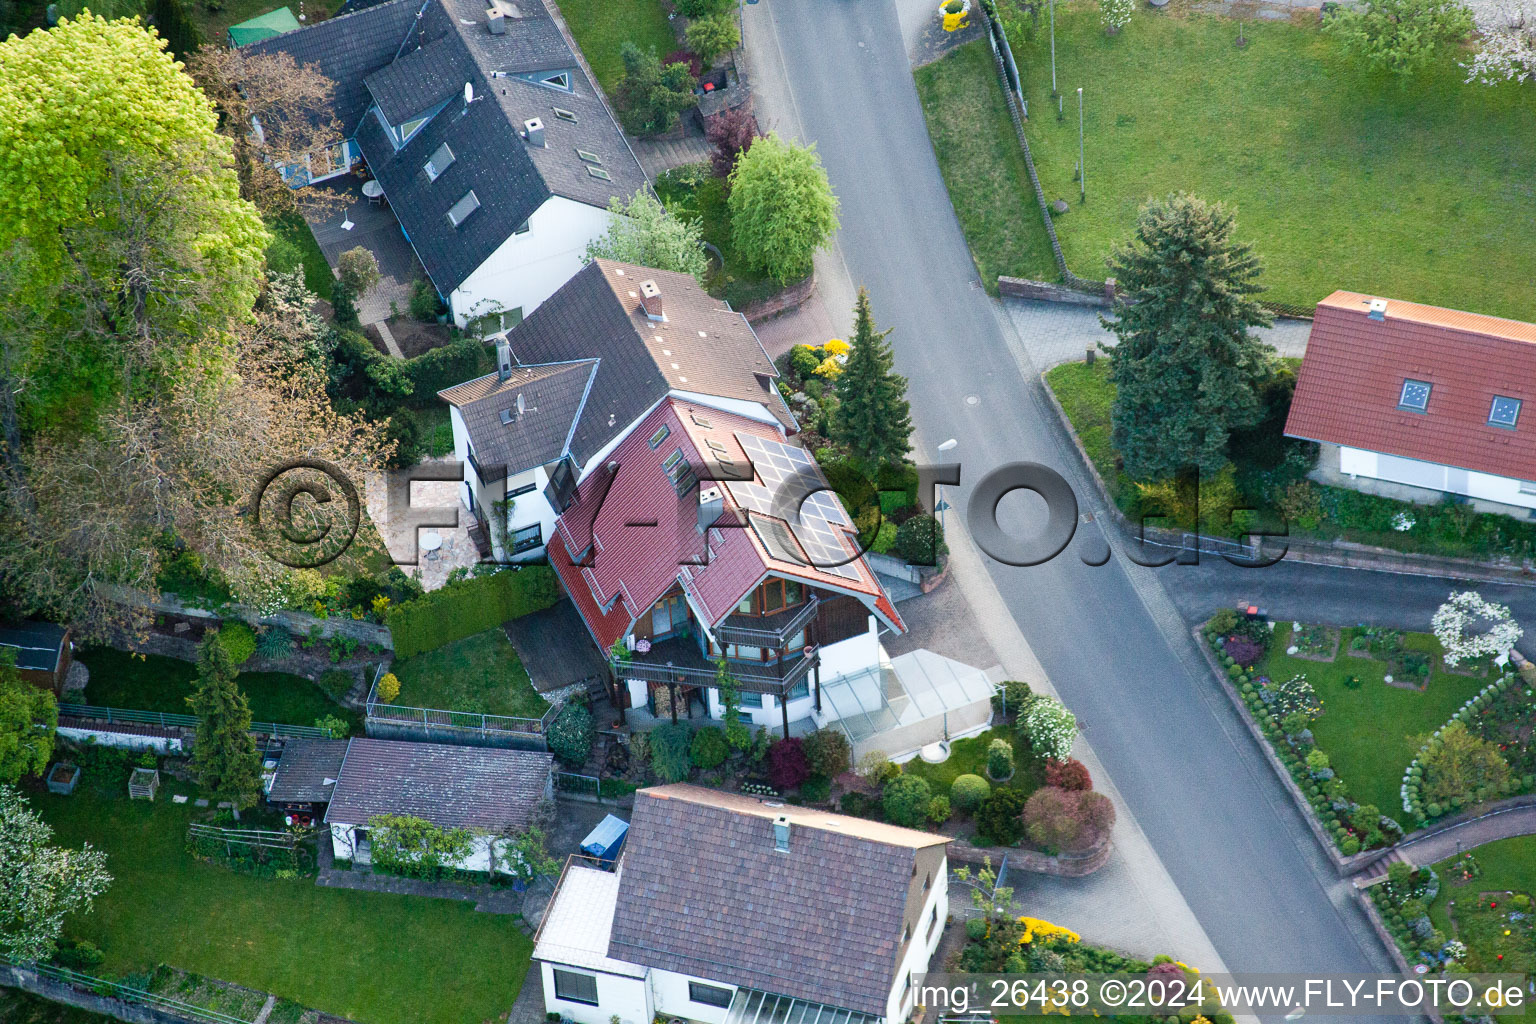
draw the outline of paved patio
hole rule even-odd
[[[379,265],[380,281],[357,303],[360,323],[365,326],[381,322],[391,316],[391,302],[403,310],[408,306],[413,281],[427,276],[386,200],[371,204],[362,194],[362,179],[350,174],[326,181],[311,187],[341,194],[347,199],[347,205],[329,217],[309,220],[310,227],[334,273],[341,254],[360,245],[374,253]]]
[[[417,576],[428,591],[441,587],[455,568],[472,568],[480,558],[471,530],[477,522],[458,499],[458,482],[417,480],[410,482],[408,506],[398,495],[393,502],[389,499],[390,478],[401,479],[408,471],[370,473],[366,483],[366,505],[369,517],[378,530],[392,560],[408,574]],[[441,512],[457,509],[458,523],[456,527],[420,526],[418,517],[410,515],[410,510]],[[427,552],[421,549],[421,537],[429,532],[436,533],[443,541],[436,552]],[[427,459],[423,464],[450,461]]]

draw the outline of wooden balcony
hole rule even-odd
[[[633,652],[626,660],[610,659],[616,677],[670,685],[695,686],[712,686],[716,676],[716,665],[699,651],[697,644],[692,638],[674,638],[654,643],[648,653]],[[819,662],[819,651],[812,645],[803,654],[772,662],[729,661],[728,666],[740,690],[782,697],[807,678]]]

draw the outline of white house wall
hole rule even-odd
[[[496,854],[496,862],[502,866],[498,871],[503,871],[509,857],[514,855],[509,840],[491,835],[474,835],[471,841],[471,850],[467,855],[452,866],[461,871],[489,873],[491,869],[493,849]],[[329,825],[335,858],[349,861],[357,860],[354,829],[362,826],[334,822]]]
[[[935,883],[932,887],[905,955],[896,974],[885,1017],[887,1021],[906,1021],[912,1008],[912,998],[906,994],[906,980],[910,972],[914,975],[926,972],[942,938],[948,912],[947,885],[947,857],[935,873]],[[936,908],[938,922],[929,938],[926,930]]]
[[[1536,508],[1536,483],[1365,450],[1340,447],[1339,468],[1342,473],[1447,492],[1472,498],[1527,508]]]
[[[864,633],[821,647],[821,677],[824,684],[840,676],[860,672],[879,664],[881,652],[878,637],[878,622],[871,614],[867,620],[867,628]]]
[[[586,244],[607,232],[608,211],[553,195],[530,216],[528,232],[512,235],[457,287],[449,298],[455,322],[462,330],[468,321],[498,310],[505,311],[521,308],[524,318],[582,268]]]
[[[546,1011],[560,1014],[580,1024],[610,1024],[611,1018],[617,1016],[623,1024],[651,1024],[657,1012],[645,979],[620,976],[578,967],[571,967],[545,962],[540,965]],[[599,1006],[560,999],[556,995],[553,971],[558,969],[595,978]]]
[[[458,407],[449,406],[454,443],[454,457],[464,468],[464,479],[459,486],[459,499],[478,519],[486,522],[495,558],[505,561],[496,530],[489,528],[490,516],[494,514],[495,503],[503,500],[509,492],[531,483],[535,490],[516,496],[508,514],[507,535],[537,523],[541,528],[541,537],[545,542],[553,535],[557,516],[544,495],[549,478],[543,467],[535,467],[506,479],[487,483],[480,481],[473,466],[469,463],[467,431]],[[543,557],[543,545],[513,557],[511,561],[521,561]]]

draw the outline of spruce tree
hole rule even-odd
[[[1109,262],[1125,301],[1116,311],[1117,319],[1100,318],[1119,340],[1111,354],[1110,377],[1118,389],[1112,410],[1113,442],[1128,475],[1135,479],[1163,479],[1193,465],[1204,475],[1214,473],[1226,463],[1229,432],[1258,423],[1264,411],[1258,399],[1258,387],[1272,372],[1272,349],[1248,332],[1249,327],[1268,326],[1271,320],[1254,298],[1262,265],[1250,246],[1233,238],[1235,216],[1224,206],[1181,193],[1147,203],[1142,209],[1130,244],[1115,249]]]
[[[886,465],[899,465],[908,455],[912,427],[906,394],[907,380],[893,371],[893,354],[885,339],[891,329],[875,330],[867,291],[861,287],[855,307],[856,319],[852,346],[836,385],[838,404],[832,426],[832,437],[843,444],[872,472]]]
[[[187,701],[199,719],[190,768],[201,786],[220,801],[232,801],[237,808],[249,807],[260,787],[257,752],[250,731],[251,713],[247,699],[236,685],[237,669],[230,655],[211,632],[202,643],[199,653],[197,690]]]

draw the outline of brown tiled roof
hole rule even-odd
[[[1373,296],[1339,290],[1319,303],[1285,431],[1294,436],[1524,480],[1536,480],[1536,325],[1389,299],[1381,321],[1368,315]],[[1524,404],[1515,430],[1488,424],[1495,395],[1518,399]],[[1432,384],[1427,410],[1422,413],[1399,408],[1405,378]]]
[[[478,462],[492,480],[546,464],[564,455],[597,366],[597,359],[515,367],[505,382],[494,373],[446,388],[438,396],[459,409]],[[503,412],[511,413],[512,423],[503,423]],[[516,411],[519,397],[523,404],[523,412]]]
[[[288,743],[282,753],[268,795],[268,800],[274,803],[325,803],[330,800],[349,744],[344,740],[318,740]]]
[[[920,851],[947,844],[946,837],[804,808],[767,805],[755,799],[684,784],[644,790],[637,794],[621,869],[620,891],[607,955],[615,959],[698,976],[883,1016],[896,973],[909,891]],[[775,850],[774,817],[790,817],[789,852]]]
[[[532,823],[534,810],[549,790],[553,759],[549,753],[541,752],[351,738],[325,818],[327,823],[362,824],[375,814],[407,815],[422,818],[444,828],[465,827],[487,831],[522,830]]]

